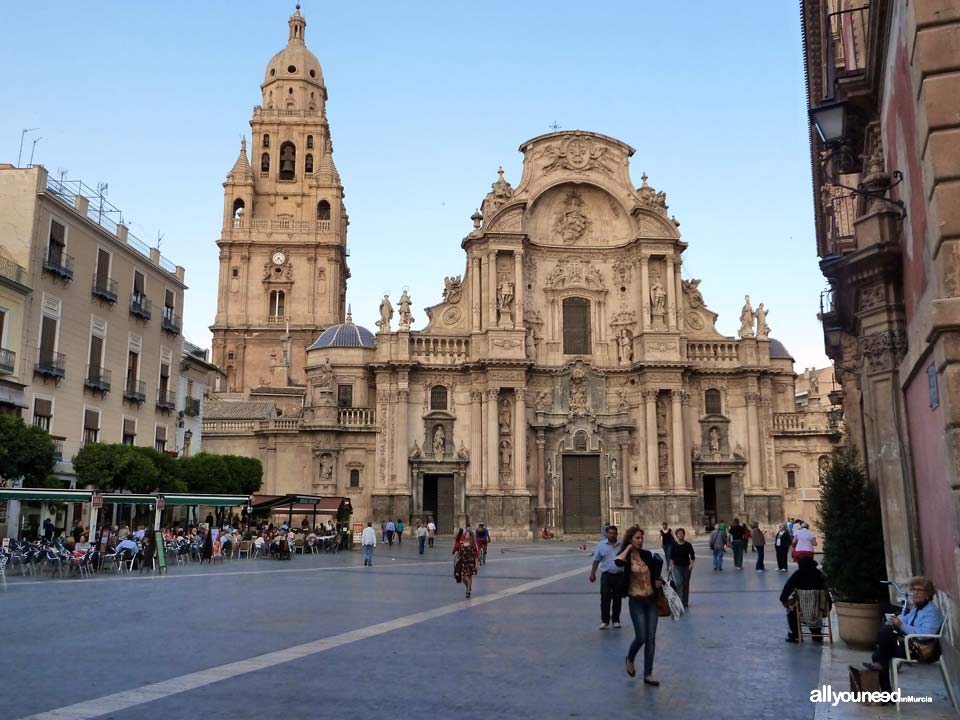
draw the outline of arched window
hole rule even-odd
[[[313,155],[308,153],[305,157],[305,173],[309,174],[313,174]]]
[[[447,388],[442,385],[436,385],[431,388],[430,401],[431,410],[448,410],[448,395]]]
[[[270,171],[270,155],[268,152],[264,152],[261,157],[261,171],[267,173]]]
[[[313,137],[312,135],[308,135],[306,139],[306,148],[309,149],[313,149],[314,145]]]
[[[317,206],[317,219],[323,221],[329,221],[331,216],[331,210],[329,202],[325,200],[321,200]]]
[[[787,473],[787,488],[792,489],[797,488],[796,477],[796,470],[792,469],[788,469],[786,475]]]
[[[721,392],[717,389],[712,388],[705,391],[704,398],[705,414],[712,415],[717,415],[722,414],[721,399]]]
[[[590,301],[584,298],[573,297],[563,300],[563,354],[590,354]]]
[[[360,488],[360,470],[355,468],[350,470],[350,488]]]
[[[270,135],[268,134],[263,134],[262,141],[262,146],[265,150],[266,149],[270,147]]]
[[[245,203],[242,198],[236,198],[233,204],[233,218],[238,221],[242,216],[243,212],[245,208]]]
[[[293,143],[286,141],[280,147],[280,169],[279,178],[282,180],[295,180],[296,149]]]
[[[270,294],[270,316],[273,318],[283,318],[285,315],[285,293],[281,290],[273,290]]]

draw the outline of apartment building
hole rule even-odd
[[[181,334],[185,268],[174,265],[129,232],[119,211],[100,193],[81,182],[52,178],[41,165],[23,169],[0,163],[0,204],[3,220],[0,230],[0,309],[10,302],[10,278],[3,270],[4,261],[21,267],[19,284],[28,289],[19,316],[2,316],[0,367],[6,353],[15,353],[13,378],[24,385],[19,399],[24,419],[49,431],[56,441],[62,459],[56,473],[66,482],[74,483],[71,460],[83,445],[95,442],[135,444],[173,452],[179,415],[177,399],[183,342]]]
[[[209,361],[209,351],[184,340],[181,359],[177,401],[178,417],[175,447],[179,455],[188,456],[202,452],[202,431],[204,406],[208,393],[216,391],[219,381],[225,380],[225,374],[220,368]]]

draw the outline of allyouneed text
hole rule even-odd
[[[824,685],[810,692],[810,702],[815,703],[830,703],[834,708],[843,703],[886,703],[890,702],[911,703],[931,703],[934,698],[927,696],[913,696],[903,695],[899,689],[891,692],[885,691],[836,691],[829,685]]]

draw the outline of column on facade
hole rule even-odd
[[[483,425],[482,408],[482,392],[473,389],[470,394],[471,401],[470,450],[469,487],[474,490],[482,487],[481,469],[483,464],[482,459],[482,429]]]
[[[470,263],[472,316],[472,324],[471,328],[474,332],[482,330],[481,319],[481,259],[475,255],[471,255]]]
[[[657,393],[656,389],[648,389],[643,391],[643,397],[645,405],[646,427],[645,431],[646,441],[647,485],[648,489],[655,489],[659,485],[656,406]]]
[[[484,486],[487,491],[498,488],[499,479],[498,474],[499,433],[498,420],[498,402],[499,388],[487,388],[486,393],[487,420],[486,425],[486,454],[484,470],[485,481]]]
[[[620,467],[622,488],[621,493],[623,507],[629,507],[631,503],[630,486],[629,443],[625,437],[620,443]]]
[[[545,440],[543,430],[538,430],[536,439],[537,453],[537,466],[536,470],[537,482],[537,508],[541,510],[546,509],[545,482]]]
[[[672,409],[672,433],[673,477],[673,487],[675,491],[683,491],[686,485],[685,476],[686,454],[684,448],[684,431],[682,405],[682,399],[683,391],[675,389],[671,391]]]
[[[641,294],[639,307],[642,318],[642,330],[647,331],[651,330],[650,303],[649,259],[649,255],[642,254],[640,262],[641,264]]]
[[[514,298],[515,314],[514,321],[514,325],[519,328],[523,323],[523,317],[525,298],[525,288],[523,282],[523,259],[524,253],[520,250],[514,250],[514,257],[515,263]]]
[[[514,411],[515,409],[514,432],[515,492],[522,493],[527,493],[526,468],[527,421],[526,415],[525,394],[525,388],[515,388],[515,396]]]
[[[664,282],[666,288],[667,314],[668,330],[675,330],[677,326],[676,313],[676,287],[674,271],[674,259],[672,254],[666,256],[665,260],[666,264],[666,276]]]
[[[308,300],[308,313],[313,322],[317,322],[316,313],[316,299],[318,292],[318,273],[316,269],[316,259],[313,255],[309,255],[306,260],[308,266],[308,270],[310,278],[310,290]]]
[[[241,318],[247,318],[247,304],[248,294],[252,287],[250,275],[250,265],[249,261],[250,257],[248,253],[241,253],[239,261],[241,275],[240,286],[240,306],[239,310]]]
[[[693,472],[691,459],[692,442],[690,436],[684,432],[683,458],[685,479],[685,487],[688,491],[694,489],[693,478]],[[682,410],[682,421],[684,429],[691,427],[690,419],[691,419],[690,401],[691,397],[690,393],[683,392],[681,396]]]
[[[677,328],[682,332],[685,327],[685,321],[683,307],[682,277],[681,272],[682,261],[680,257],[676,257],[674,279],[677,314]]]
[[[759,394],[753,390],[745,393],[747,416],[748,439],[749,455],[747,467],[748,472],[747,483],[752,490],[762,487],[762,469],[764,462],[760,445],[758,412],[757,407],[759,399]]]
[[[497,327],[498,323],[496,303],[497,289],[497,252],[494,250],[489,253],[487,306],[488,310],[488,329]]]
[[[408,462],[409,456],[408,439],[408,407],[409,389],[402,386],[398,391],[397,408],[395,426],[396,445],[395,454],[396,490],[401,493],[409,492],[409,473]]]
[[[489,314],[489,288],[487,287],[488,277],[489,253],[484,253],[478,260],[479,263],[480,275],[477,282],[478,295],[474,301],[475,305],[475,312],[481,316],[480,325],[480,330],[486,330],[491,326]],[[487,296],[487,309],[483,311],[483,288],[486,288]]]

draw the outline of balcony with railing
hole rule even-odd
[[[372,428],[376,426],[376,412],[374,408],[340,408],[338,411],[338,425],[343,427]]]
[[[779,434],[817,434],[830,433],[836,431],[836,424],[831,418],[828,412],[799,412],[773,413],[773,432]]]
[[[182,325],[182,321],[181,316],[174,314],[174,309],[165,305],[162,320],[162,330],[173,335],[178,335],[181,333]]]
[[[469,355],[469,340],[465,338],[422,335],[412,335],[410,339],[410,354],[412,358],[423,364],[448,365],[461,364],[466,362]]]
[[[140,404],[144,402],[146,398],[145,389],[146,385],[145,381],[139,381],[128,378],[125,384],[124,393],[124,399],[133,402]]]
[[[323,233],[330,232],[332,228],[331,220],[304,221],[288,219],[253,219],[242,217],[229,219],[229,227],[235,230],[247,230],[265,232],[308,233],[318,232]]]
[[[12,260],[5,258],[0,258],[0,280],[4,280],[12,284],[18,289],[29,289],[27,282],[27,270]]]
[[[74,258],[61,250],[51,246],[43,262],[43,271],[55,276],[67,282],[73,279],[74,273]]]
[[[35,374],[42,376],[44,379],[51,378],[58,381],[65,376],[65,365],[66,361],[65,354],[51,351],[46,351],[42,349],[38,351],[37,360],[34,369]]]
[[[738,344],[734,341],[689,341],[687,345],[687,359],[694,362],[715,365],[735,365],[738,361]]]
[[[107,277],[100,276],[95,273],[93,277],[91,292],[93,296],[112,304],[117,302],[118,296],[117,287],[117,282]]]
[[[301,418],[274,418],[266,420],[259,420],[257,423],[257,430],[261,432],[299,432],[301,424]]]
[[[55,460],[62,463],[64,455],[63,456],[64,444],[67,438],[55,436],[51,436],[51,439],[54,445],[55,451]]]
[[[130,313],[146,321],[150,320],[151,316],[152,303],[144,293],[133,292],[131,296]]]
[[[84,381],[85,388],[104,394],[111,390],[111,379],[112,375],[111,371],[100,366],[92,365],[88,365]]]
[[[867,62],[867,39],[869,35],[869,4],[854,1],[845,4],[855,6],[828,13],[826,28],[830,35],[827,50],[829,57],[828,69],[833,70],[838,77],[860,73],[865,70]]]
[[[184,412],[186,416],[196,417],[201,414],[201,403],[200,399],[188,397],[185,400]]]
[[[257,427],[258,420],[204,420],[202,424],[202,431],[204,435],[213,434],[223,434],[252,433]]]
[[[0,348],[0,375],[4,375],[13,374],[15,371],[16,352],[4,348]]]
[[[161,388],[158,391],[156,406],[160,411],[169,411],[175,409],[176,405],[176,400],[175,395],[172,391]]]
[[[289,316],[283,315],[269,315],[267,318],[267,324],[282,325],[286,323],[289,319]]]

